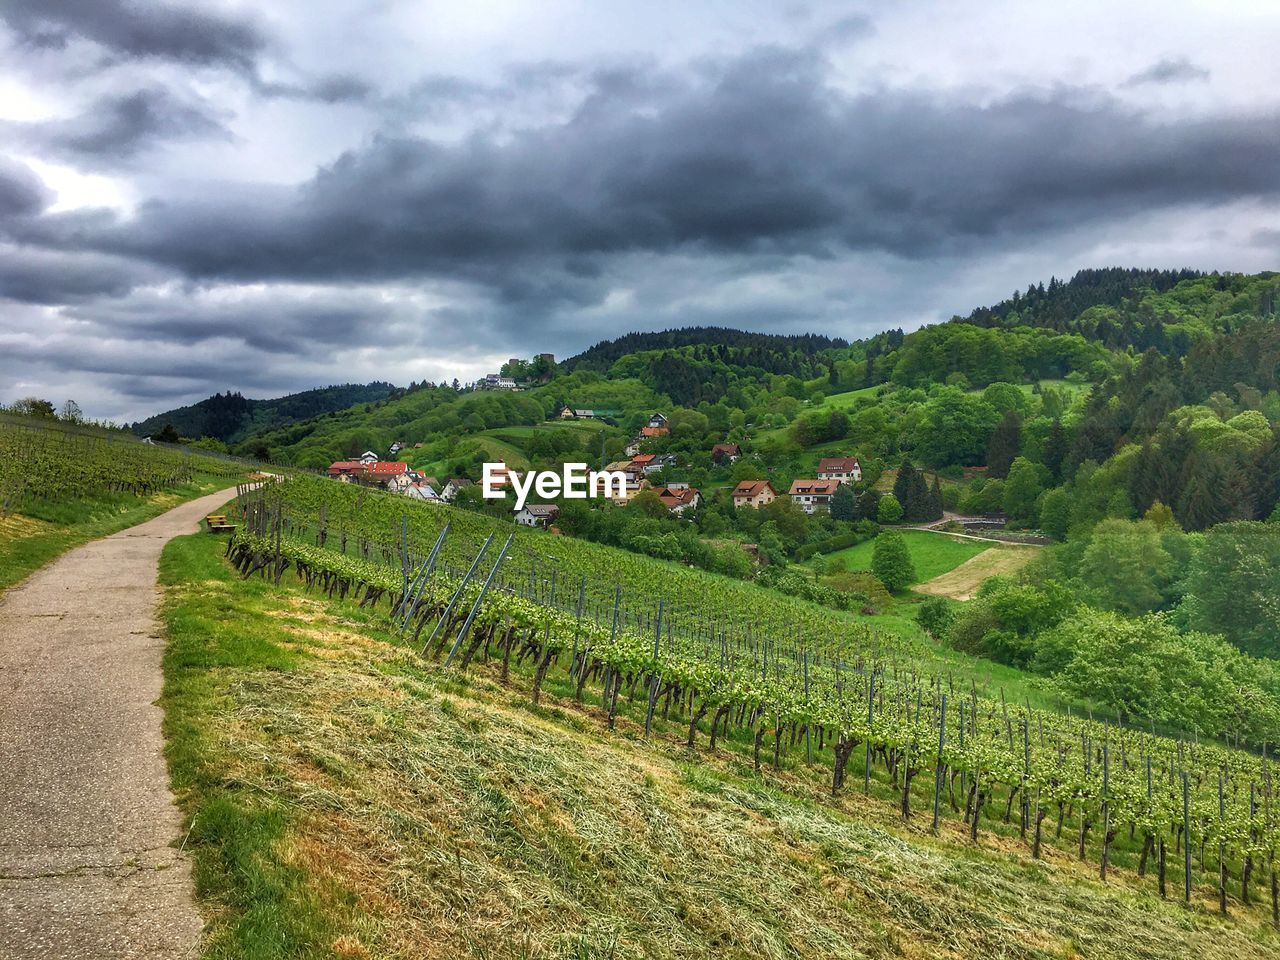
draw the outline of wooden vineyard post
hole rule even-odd
[[[1224,916],[1227,912],[1227,893],[1226,889],[1227,871],[1225,860],[1226,845],[1224,836],[1220,834],[1218,846],[1218,889],[1219,911]],[[1225,823],[1225,807],[1223,778],[1222,769],[1218,771],[1218,814],[1220,831]]]
[[[936,836],[939,832],[940,808],[941,789],[945,768],[943,754],[945,743],[947,694],[941,695],[940,708],[938,749],[935,773],[932,831]]]
[[[609,730],[614,728],[614,706],[616,702],[615,686],[620,685],[621,676],[616,676],[618,672],[611,664],[607,664],[605,669],[602,699],[602,706],[607,712]],[[619,584],[615,589],[615,598],[610,637],[610,651],[616,649],[616,642],[621,614],[621,600],[622,590]]]
[[[1100,862],[1099,876],[1102,881],[1106,880],[1110,849],[1114,834],[1111,829],[1110,817],[1109,788],[1109,743],[1104,739],[1103,752],[1103,781],[1102,804],[1103,828],[1103,841]]]
[[[809,675],[809,652],[807,646],[803,652],[803,682],[804,694],[806,703],[808,702],[810,690]],[[806,762],[811,764],[813,759],[812,752],[811,726],[810,722],[806,720],[805,727],[805,736]]]
[[[650,736],[652,721],[656,705],[659,681],[658,674],[658,661],[664,606],[664,599],[660,598],[655,624],[653,652],[653,665],[650,680],[650,686],[645,718],[644,733],[646,737]]]
[[[1184,864],[1184,902],[1189,904],[1191,899],[1192,869],[1192,860],[1190,834],[1189,795],[1189,782],[1187,773],[1184,769],[1181,773],[1182,796],[1183,802],[1183,842]]]
[[[869,675],[868,688],[868,695],[867,730],[864,775],[864,794],[869,794],[872,757],[872,727],[874,712],[875,669],[873,667]]]
[[[1020,791],[1020,809],[1021,813],[1020,824],[1020,836],[1025,840],[1029,814],[1029,809],[1027,795],[1027,786],[1030,775],[1030,748],[1029,715],[1024,717],[1022,725],[1023,729],[1024,764],[1021,778]]]
[[[570,664],[570,679],[576,681],[579,670],[578,661],[578,648],[581,624],[585,603],[585,592],[587,579],[585,574],[581,581],[576,610],[572,652]]]

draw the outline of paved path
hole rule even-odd
[[[169,538],[194,531],[202,517],[228,500],[231,490],[186,503],[155,519],[67,553],[0,598],[0,960],[38,958],[179,958],[196,953],[202,924],[193,903],[188,862],[172,844],[179,836],[182,818],[173,803],[162,747],[160,697],[163,642],[156,618],[158,556]]]

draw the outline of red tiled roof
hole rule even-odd
[[[376,477],[386,477],[397,476],[408,472],[408,466],[406,462],[396,461],[391,461],[387,462],[380,462],[369,464],[367,468],[368,475]]]
[[[833,458],[824,458],[819,461],[818,468],[819,473],[833,472],[842,473],[849,473],[859,466],[859,462],[857,458],[849,457],[837,457]]]
[[[634,464],[644,465],[655,459],[656,454],[649,453],[647,454],[638,454],[632,458],[631,463]]]
[[[645,438],[651,438],[669,435],[669,429],[665,427],[652,427],[646,426],[641,428],[641,436]]]
[[[712,449],[712,454],[713,458],[719,454],[734,456],[741,456],[741,449],[739,445],[735,443],[716,443]]]

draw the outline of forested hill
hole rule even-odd
[[[1023,325],[1044,327],[1067,332],[1079,316],[1091,307],[1100,306],[1119,308],[1127,301],[1139,299],[1147,291],[1163,293],[1183,281],[1204,276],[1201,272],[1189,269],[1169,270],[1111,267],[1080,270],[1067,282],[1052,277],[1047,286],[1043,282],[1028,286],[1025,293],[1015,292],[1012,297],[989,307],[979,307],[963,318],[963,322],[986,327]]]
[[[848,347],[848,342],[842,339],[812,334],[796,335],[780,335],[749,332],[730,328],[710,327],[689,327],[650,333],[631,333],[612,340],[602,341],[564,362],[562,366],[567,370],[590,369],[606,373],[618,359],[627,355],[692,347],[703,349],[706,358],[735,366],[755,367],[770,373],[794,373],[799,357],[802,363],[824,350]]]
[[[399,390],[392,383],[380,382],[333,385],[266,400],[249,399],[236,392],[219,393],[195,404],[167,411],[132,425],[130,429],[139,436],[159,435],[169,424],[180,436],[192,438],[210,437],[226,443],[234,443],[255,432],[277,428],[305,419],[348,408],[357,404],[388,399]]]
[[[1275,313],[1280,276],[1271,272],[1252,275],[1216,272],[1207,274],[1188,269],[1172,270],[1104,268],[1083,270],[1066,282],[1055,279],[1032,286],[993,306],[977,308],[966,317],[954,317],[952,322],[991,328],[1037,327],[1060,333],[1077,334],[1113,349],[1141,352],[1151,347],[1167,355],[1185,356],[1196,342],[1209,333],[1231,332],[1248,319],[1272,317]]]

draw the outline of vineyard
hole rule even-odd
[[[146,520],[182,500],[227,487],[255,469],[255,464],[195,449],[144,443],[128,435],[50,420],[0,415],[0,589],[15,583],[69,548]]]
[[[197,473],[227,478],[244,475],[246,462],[181,449],[143,443],[131,437],[93,429],[78,429],[67,425],[4,417],[0,419],[0,514],[19,511],[34,504],[90,498],[116,493],[146,496],[191,480]]]
[[[649,734],[656,719],[681,725],[687,747],[740,749],[758,772],[766,764],[823,765],[833,796],[860,780],[862,791],[891,789],[902,819],[927,818],[936,833],[944,817],[960,820],[972,840],[998,823],[1016,831],[1036,859],[1050,843],[1094,864],[1102,881],[1121,859],[1165,895],[1192,902],[1194,889],[1208,878],[1224,914],[1230,903],[1268,902],[1272,920],[1280,923],[1275,857],[1280,843],[1269,744],[1257,754],[1216,744],[1168,737],[1014,702],[962,680],[913,642],[877,633],[838,613],[743,584],[655,564],[602,548],[511,528],[459,510],[416,505],[326,481],[301,477],[240,494],[237,506],[245,522],[226,552],[241,574],[279,580],[290,570],[310,589],[379,610],[424,659],[463,672],[479,659],[528,676],[534,703],[552,674],[578,701],[597,701],[611,728],[624,710]]]

